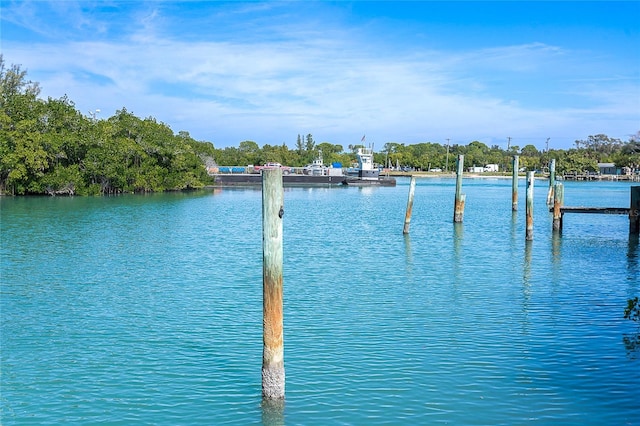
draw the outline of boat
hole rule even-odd
[[[380,176],[380,169],[374,165],[373,156],[373,148],[360,147],[357,152],[358,166],[353,172],[349,173],[343,180],[343,184],[351,186],[396,186],[396,178]]]

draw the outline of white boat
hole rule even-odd
[[[396,182],[394,178],[390,178],[380,177],[380,170],[374,164],[373,157],[373,148],[359,147],[357,153],[358,164],[357,173],[353,171],[353,177],[348,177],[342,182],[346,185],[365,186],[370,185],[395,186]]]

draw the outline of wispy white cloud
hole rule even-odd
[[[100,108],[105,116],[123,107],[143,117],[153,116],[179,130],[189,130],[195,138],[213,141],[218,146],[234,145],[247,138],[262,143],[292,143],[297,133],[313,133],[316,138],[345,145],[366,132],[372,140],[405,142],[440,141],[450,138],[461,142],[521,135],[528,140],[553,136],[566,139],[566,144],[590,134],[608,132],[617,138],[616,129],[632,129],[638,122],[638,82],[632,78],[625,83],[603,81],[604,73],[592,75],[579,67],[588,65],[588,59],[567,48],[536,42],[451,51],[415,47],[394,50],[386,46],[372,46],[364,31],[325,24],[325,31],[311,30],[297,22],[287,27],[280,18],[260,30],[273,32],[269,40],[236,37],[214,32],[197,39],[181,40],[177,34],[164,33],[176,24],[158,6],[133,10],[136,26],[127,37],[94,40],[63,39],[35,44],[11,40],[3,46],[8,62],[25,64],[32,79],[40,81],[44,94],[55,98],[67,94],[81,110]],[[219,12],[251,16],[260,8],[283,8],[283,4],[248,4]],[[561,91],[572,94],[556,104],[530,100],[528,96],[546,89],[561,97]],[[15,8],[11,16],[30,16],[28,10]],[[94,27],[89,18],[78,18],[83,27]],[[524,87],[534,81],[539,87]],[[70,8],[82,17],[82,10]]]

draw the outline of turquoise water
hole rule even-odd
[[[409,237],[402,234],[410,180],[400,179],[396,188],[294,188],[285,190],[284,263],[286,404],[282,410],[261,407],[262,307],[261,192],[253,189],[220,189],[202,192],[95,198],[2,198],[1,297],[2,425],[47,424],[292,424],[461,424],[472,425],[555,424],[639,424],[640,351],[629,345],[639,327],[622,317],[627,298],[640,294],[639,239],[628,235],[628,218],[621,216],[566,214],[562,238],[553,237],[546,203],[547,181],[535,182],[534,241],[525,244],[524,181],[520,185],[520,212],[511,214],[511,180],[465,179],[466,207],[463,225],[453,225],[454,179],[418,179]],[[566,182],[566,205],[629,206],[629,184],[616,182]]]

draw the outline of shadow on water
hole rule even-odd
[[[283,399],[269,400],[271,399],[263,399],[262,404],[262,424],[265,426],[281,426],[285,424],[284,420],[284,416],[285,400]]]

